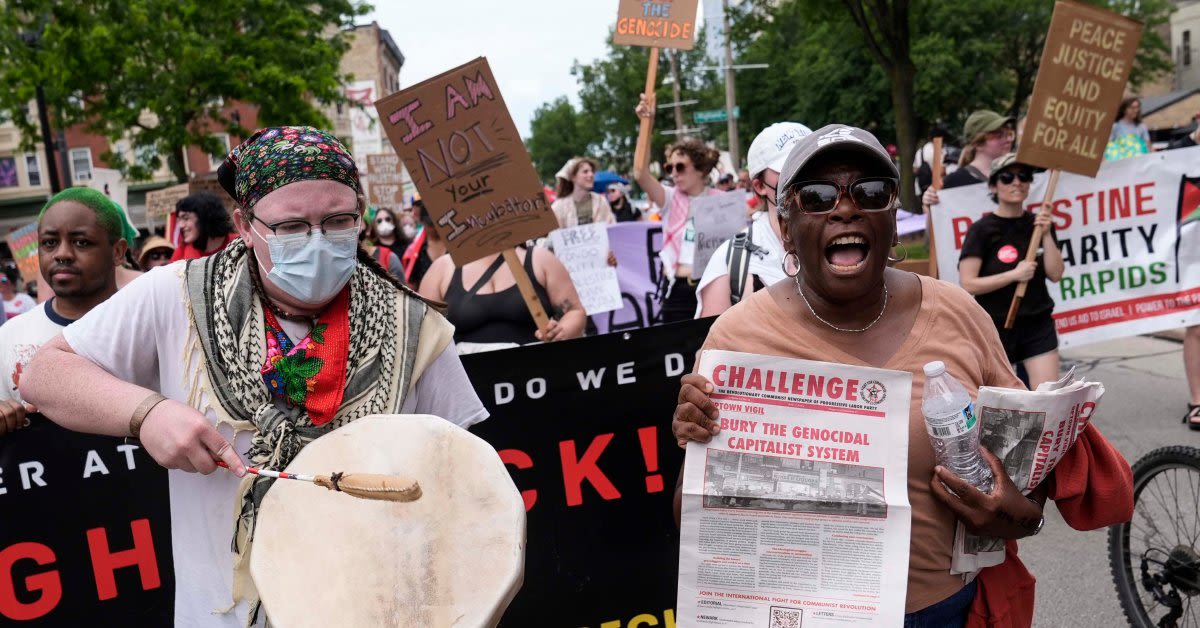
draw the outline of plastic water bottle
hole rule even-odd
[[[984,493],[990,493],[993,486],[993,477],[991,469],[980,453],[980,439],[981,431],[971,399],[965,388],[951,375],[947,373],[943,361],[932,361],[923,366],[926,377],[922,406],[926,426],[934,449],[937,462]]]

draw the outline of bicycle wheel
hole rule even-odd
[[[1200,449],[1183,446],[1172,446],[1154,450],[1139,460],[1133,467],[1135,509],[1131,522],[1112,526],[1109,531],[1110,565],[1121,605],[1131,625],[1137,628],[1200,628],[1200,556],[1197,552],[1197,542],[1200,537]]]

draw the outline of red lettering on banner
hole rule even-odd
[[[532,459],[529,455],[522,451],[514,449],[506,449],[498,452],[498,454],[502,462],[507,465],[511,465],[519,469],[529,469],[533,467],[533,463]],[[521,492],[525,507],[526,513],[531,510],[537,499],[537,491],[532,489],[528,489]]]
[[[38,599],[30,603],[23,603],[17,599],[13,574],[13,567],[16,562],[23,560],[32,560],[43,567],[56,561],[56,556],[50,548],[39,543],[23,542],[9,546],[0,552],[0,614],[10,620],[19,621],[27,621],[37,619],[52,611],[62,599],[62,585],[57,571],[53,570],[44,572],[26,577],[23,584],[26,590],[32,592],[40,592]]]
[[[645,479],[648,493],[662,492],[665,488],[662,476],[658,472],[657,431],[656,427],[651,426],[638,429],[638,435],[647,470],[652,475],[648,475]]]
[[[1146,188],[1153,188],[1155,184],[1154,182],[1138,184],[1134,186],[1135,204],[1135,211],[1137,215],[1144,215],[1153,214],[1157,212],[1156,208],[1144,206],[1153,199],[1153,191],[1145,192]]]
[[[1057,333],[1067,333],[1113,323],[1135,320],[1189,310],[1200,306],[1200,288],[1172,294],[1151,296],[1097,305],[1092,307],[1054,313]]]
[[[143,590],[157,589],[161,584],[150,526],[148,519],[140,519],[130,522],[133,538],[133,549],[111,552],[108,545],[107,534],[104,528],[94,528],[86,531],[99,600],[114,599],[118,594],[114,575],[116,569],[134,566],[138,567]]]
[[[973,222],[969,217],[956,217],[952,219],[952,231],[955,238],[955,250],[961,250],[966,234]]]
[[[614,437],[612,432],[595,437],[581,458],[576,457],[576,448],[574,440],[559,442],[563,473],[564,487],[568,505],[577,506],[583,503],[581,487],[584,480],[588,481],[606,501],[620,498],[621,494],[597,465],[597,460]]]

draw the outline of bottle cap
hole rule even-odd
[[[945,373],[945,364],[941,361],[931,361],[924,365],[923,369],[927,378],[932,378]]]

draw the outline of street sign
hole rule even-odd
[[[693,119],[696,124],[712,123],[719,122],[726,122],[728,119],[727,113],[725,109],[718,109],[716,110],[699,111],[693,113]],[[735,119],[739,119],[739,107],[735,106],[733,112]]]

